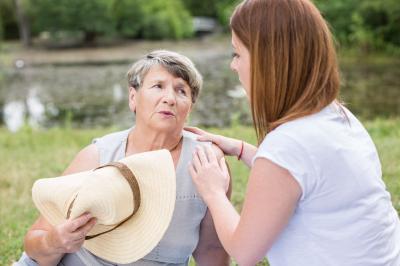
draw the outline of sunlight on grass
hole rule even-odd
[[[0,159],[0,193],[0,265],[8,265],[13,261],[18,259],[23,249],[23,237],[29,227],[38,215],[31,200],[31,186],[36,179],[60,175],[77,152],[82,148],[90,143],[92,139],[117,130],[113,128],[103,129],[62,129],[56,128],[44,131],[38,131],[26,128],[15,134],[9,133],[5,128],[0,128],[0,148],[1,152]],[[382,162],[383,176],[388,189],[391,193],[393,203],[398,212],[400,211],[400,120],[382,120],[367,121],[365,125],[375,142]],[[231,156],[228,160],[233,174],[233,189],[232,201],[238,210],[241,209],[247,181],[249,169]],[[243,139],[255,145],[256,141],[253,128],[235,125],[230,128],[209,130],[216,133]],[[267,265],[266,261],[259,265]]]

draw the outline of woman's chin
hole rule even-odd
[[[181,125],[177,123],[175,119],[165,119],[167,120],[158,121],[157,123],[153,123],[153,128],[158,131],[163,132],[171,132],[179,130],[183,130],[183,124]]]

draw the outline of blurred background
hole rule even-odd
[[[208,128],[208,130],[256,143],[247,100],[236,76],[229,68],[232,53],[228,23],[231,12],[239,1],[233,0],[0,0],[0,265],[9,265],[19,257],[23,249],[23,236],[38,214],[31,201],[31,186],[36,179],[60,175],[77,152],[95,137],[132,126],[134,117],[128,110],[126,72],[131,64],[146,53],[156,49],[169,49],[182,53],[193,60],[204,77],[204,88],[190,118],[189,124]],[[314,0],[330,25],[336,41],[342,78],[341,99],[363,121],[377,146],[382,163],[384,181],[392,195],[392,203],[400,213],[400,2],[396,0]],[[242,205],[249,170],[234,159],[229,158],[234,180],[233,202],[239,211]]]
[[[251,122],[244,96],[237,79],[229,68],[231,50],[228,23],[230,15],[238,0],[93,0],[60,0],[56,2],[49,0],[0,0],[0,122],[13,132],[25,125],[47,127],[69,123],[77,127],[108,126],[112,125],[129,126],[132,120],[127,108],[127,86],[124,75],[130,64],[144,54],[154,49],[171,49],[182,53],[193,59],[204,76],[205,84],[202,95],[191,118],[191,124],[207,126],[229,126],[234,119],[246,124]],[[400,115],[400,3],[395,0],[380,1],[376,0],[317,0],[316,4],[330,24],[337,42],[343,81],[342,98],[356,114],[368,119],[379,117],[391,117]]]

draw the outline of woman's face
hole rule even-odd
[[[250,96],[250,89],[251,85],[250,78],[250,54],[248,50],[232,30],[232,38],[233,54],[233,58],[231,64],[231,69],[237,73],[240,81],[245,90],[248,97]]]
[[[171,75],[163,66],[153,66],[145,76],[141,87],[137,90],[131,87],[129,93],[129,103],[130,109],[136,113],[136,124],[142,123],[156,130],[167,131],[172,132],[178,130],[182,130],[187,117],[192,107],[191,89],[185,80]]]

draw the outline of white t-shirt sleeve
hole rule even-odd
[[[302,192],[301,200],[305,200],[315,188],[317,183],[317,178],[315,169],[312,160],[303,144],[289,136],[280,132],[272,132],[266,136],[258,149],[256,154],[253,159],[253,166],[256,158],[263,158],[267,159],[281,167],[289,171],[292,176],[300,185]]]

